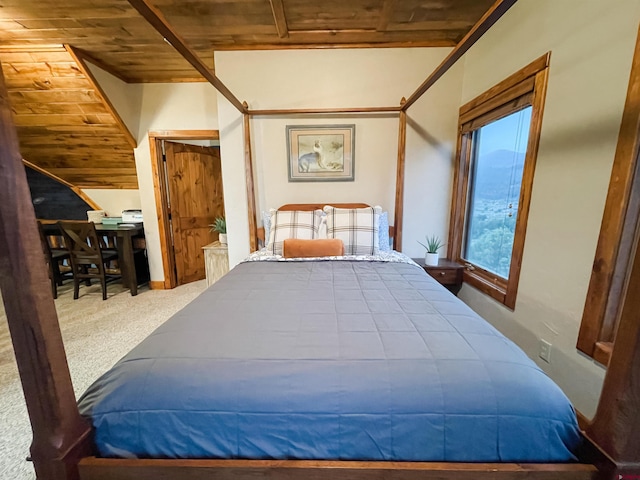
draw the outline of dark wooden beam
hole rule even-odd
[[[242,113],[246,113],[242,104],[233,94],[215,75],[204,62],[186,43],[171,26],[164,17],[160,11],[151,5],[145,0],[128,0],[128,3],[138,11],[163,37],[175,50],[179,53],[208,81],[234,106]]]
[[[286,17],[283,2],[282,0],[270,0],[271,7],[277,31],[280,38],[284,38],[288,37],[288,29]]]
[[[365,114],[370,113],[374,114],[379,113],[399,113],[402,107],[356,107],[354,108],[335,108],[313,109],[276,109],[250,110],[247,112],[251,115],[260,115],[264,116],[275,115],[303,115],[307,114],[311,115],[326,114]]]
[[[408,109],[414,103],[462,57],[518,0],[498,0],[483,16],[434,71],[407,100],[402,110]]]
[[[80,457],[90,453],[89,442],[90,426],[79,414],[73,389],[38,232],[36,220],[8,98],[5,82],[0,64],[0,226],[0,286],[13,346],[33,432],[31,454],[38,479],[69,480],[77,478],[77,462]]]
[[[586,436],[602,450],[615,466],[606,478],[613,479],[624,478],[624,475],[640,475],[640,294],[640,230],[636,230],[631,248],[632,260],[630,271],[625,282],[619,325],[596,414],[586,431]]]
[[[398,150],[397,161],[396,186],[394,220],[394,233],[393,246],[394,250],[401,251],[402,247],[403,208],[404,198],[404,187],[405,183],[404,178],[406,150],[406,129],[407,117],[406,112],[403,108],[400,113],[399,122]],[[401,100],[401,108],[405,102],[404,96]]]
[[[246,113],[243,116],[244,142],[245,172],[248,213],[248,217],[250,248],[251,253],[258,249],[257,223],[256,216],[256,208],[252,157],[250,127],[250,115]],[[245,101],[243,105],[246,111],[248,111],[248,105]]]

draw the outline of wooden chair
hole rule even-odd
[[[93,222],[73,221],[59,221],[59,225],[70,253],[70,258],[74,279],[74,299],[78,298],[80,281],[84,280],[86,284],[90,285],[91,279],[96,278],[100,280],[102,288],[103,300],[107,300],[107,293],[106,289],[107,279],[114,280],[122,276],[106,272],[105,265],[118,258],[117,251],[112,249],[104,249],[100,247],[100,242]]]
[[[47,264],[51,286],[53,298],[57,299],[57,287],[61,285],[66,276],[61,272],[60,264],[62,261],[70,259],[70,253],[68,249],[64,248],[52,248],[52,247],[44,231],[42,223],[38,220],[38,228],[46,264]]]

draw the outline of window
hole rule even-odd
[[[461,108],[451,225],[449,237],[450,256],[466,266],[464,280],[509,307],[514,309],[538,145],[548,70],[549,53],[513,75]]]
[[[640,115],[640,90],[636,87],[640,82],[640,37],[638,37],[631,72],[612,170],[590,282],[586,297],[577,344],[579,350],[605,366],[609,364],[628,292],[633,292],[631,285],[634,270],[640,268],[635,257],[640,246],[640,130],[638,126]]]

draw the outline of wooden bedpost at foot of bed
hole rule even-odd
[[[79,414],[69,372],[56,312],[38,233],[34,211],[23,165],[1,65],[0,66],[0,226],[0,286],[17,363],[33,431],[31,454],[38,479],[46,480],[74,480],[78,478],[77,461],[91,452],[90,426]]]
[[[610,464],[601,466],[608,479],[640,478],[640,293],[640,229],[637,228],[632,248],[633,263],[626,284],[619,325],[610,362],[608,368],[595,417],[586,430],[586,435],[610,459]]]

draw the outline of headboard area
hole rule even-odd
[[[292,211],[296,210],[301,211],[311,211],[321,209],[325,206],[329,205],[340,208],[363,208],[370,207],[370,205],[363,203],[307,203],[303,204],[285,204],[277,209],[281,211]],[[265,239],[265,231],[263,227],[257,227],[257,236],[260,244],[264,246],[266,244]],[[394,238],[394,226],[390,225],[389,228],[389,234],[390,238]]]

